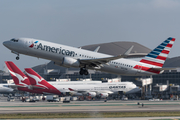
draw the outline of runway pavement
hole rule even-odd
[[[6,101],[6,99],[0,99],[0,111],[1,115],[3,113],[54,113],[73,112],[90,112],[94,113],[103,112],[121,112],[148,111],[180,111],[180,101],[157,101],[137,100],[132,100],[126,101],[116,100],[106,101],[108,102],[100,101],[71,101],[70,103],[54,102],[43,102],[41,101],[33,103],[27,102],[22,102],[18,100],[11,102]],[[139,101],[140,105],[136,105]],[[142,102],[145,105],[143,106],[142,107]]]
[[[65,119],[67,118],[57,119],[52,119],[55,120],[179,120],[180,118],[180,117],[135,117],[131,118],[69,118]],[[23,120],[45,120],[43,119],[20,119]],[[18,119],[7,119],[10,120],[20,120]],[[50,119],[45,119],[48,120],[52,120]]]

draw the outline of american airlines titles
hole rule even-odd
[[[42,45],[40,42],[38,46],[37,44],[37,49],[42,49],[40,50],[48,51],[54,53],[56,53],[68,56],[73,56],[74,57],[75,56],[75,52],[73,51],[67,50],[60,47],[61,48],[57,48],[46,45]]]

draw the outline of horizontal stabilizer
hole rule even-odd
[[[150,68],[158,71],[167,70],[177,70],[179,68],[175,67],[177,68],[173,68],[167,67],[169,68]]]
[[[41,87],[40,87],[32,85],[31,87],[33,88],[40,89],[45,89],[47,88]]]
[[[8,85],[8,87],[13,88],[18,88],[16,87],[25,88],[28,86],[16,85]]]

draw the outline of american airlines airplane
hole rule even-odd
[[[136,85],[131,82],[124,82],[106,83],[93,83],[87,82],[89,83],[83,82],[79,82],[76,84],[71,84],[67,82],[67,84],[61,84],[61,82],[48,82],[52,85],[57,89],[63,93],[69,92],[74,95],[79,95],[79,96],[83,95],[87,95],[93,97],[97,96],[101,96],[101,98],[105,98],[108,97],[109,94],[117,94],[120,92],[122,92],[128,94],[135,93],[141,90],[140,89],[140,88],[136,86]],[[30,68],[25,68],[25,70],[30,81],[32,85],[39,86],[41,83],[41,85],[46,82],[40,75]],[[38,90],[38,89],[39,88],[35,89]]]
[[[7,48],[11,50],[11,52],[17,54],[16,60],[20,59],[19,58],[19,54],[22,54],[32,56],[39,58],[42,58],[54,61],[54,64],[66,67],[71,67],[80,68],[80,70],[79,74],[82,75],[88,75],[88,69],[98,70],[100,71],[121,75],[129,75],[133,76],[138,75],[155,75],[163,73],[164,70],[168,70],[173,68],[162,68],[163,65],[172,47],[175,40],[175,38],[173,38],[169,37],[152,51],[147,55],[139,61],[130,60],[125,58],[131,56],[131,54],[128,54],[132,51],[133,46],[122,55],[115,56],[99,53],[98,53],[96,49],[94,52],[78,48],[63,45],[36,39],[28,38],[22,38],[12,39],[8,41],[3,42],[3,45],[7,47]]]

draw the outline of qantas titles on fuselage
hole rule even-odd
[[[128,56],[129,57],[136,55],[128,54],[132,51],[133,46],[122,55],[115,56],[99,53],[95,50],[94,52],[73,47],[63,45],[36,39],[26,38],[12,39],[8,41],[3,42],[4,45],[14,53],[18,55],[15,59],[19,59],[19,54],[23,54],[36,57],[50,60],[54,61],[55,64],[58,65],[66,67],[73,67],[80,68],[80,70],[79,74],[82,75],[88,75],[88,69],[98,70],[101,71],[115,74],[124,75],[154,75],[162,73],[163,71],[169,69],[167,68],[162,68],[163,65],[174,43],[175,39],[176,38],[173,38],[169,37],[152,51],[139,61],[129,60],[131,59],[124,59]]]

